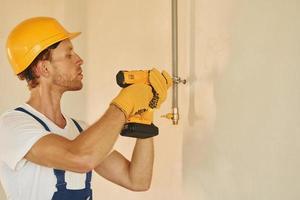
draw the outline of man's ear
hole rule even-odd
[[[49,75],[48,64],[46,60],[42,60],[38,61],[38,62],[35,69],[35,73],[38,77],[42,76],[47,77]]]

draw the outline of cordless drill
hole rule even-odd
[[[121,135],[124,136],[138,138],[147,138],[152,137],[158,135],[159,131],[158,127],[153,124],[152,122],[145,119],[147,114],[152,115],[153,110],[154,106],[151,106],[152,102],[157,100],[157,96],[155,96],[155,91],[153,91],[154,93],[154,98],[151,100],[150,105],[150,109],[143,113],[136,115],[133,116],[128,119],[128,123],[125,124],[121,132]],[[150,84],[148,76],[149,76],[149,71],[147,70],[133,70],[131,71],[119,71],[116,76],[116,80],[118,85],[123,88],[135,83],[139,83]]]

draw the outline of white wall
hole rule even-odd
[[[299,37],[300,33],[300,2],[295,0],[281,1],[277,0],[267,1],[252,0],[252,1],[191,0],[195,18],[190,28],[191,34],[190,75],[194,80],[190,87],[191,94],[186,100],[190,102],[187,112],[187,119],[184,130],[183,173],[186,199],[225,200],[239,199],[250,200],[256,199],[263,200],[280,200],[284,199],[295,200],[300,198],[299,187],[299,170],[300,160],[298,155],[300,136],[300,105],[299,79],[300,69],[300,41]],[[212,70],[216,72],[206,80],[206,72]]]

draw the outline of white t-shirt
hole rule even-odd
[[[57,189],[55,186],[57,181],[52,168],[50,168],[38,165],[24,159],[25,155],[38,140],[45,135],[49,134],[39,122],[31,116],[23,112],[13,110],[5,113],[0,117],[0,179],[9,200],[50,200]],[[78,136],[79,132],[72,119],[64,115],[66,122],[65,128],[61,128],[56,125],[46,117],[27,104],[23,104],[22,107],[42,120],[49,128],[51,132],[60,135],[69,139],[73,139]],[[81,189],[85,188],[86,173],[83,174],[66,171],[65,176],[68,189]],[[84,130],[86,128],[86,124],[82,122],[77,121]]]

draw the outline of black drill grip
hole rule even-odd
[[[137,138],[143,139],[151,137],[153,137],[159,134],[159,130],[152,122],[151,125],[136,123],[128,123],[126,124],[125,124],[121,132],[122,137],[123,136]]]

